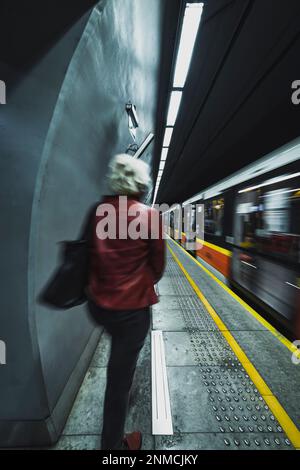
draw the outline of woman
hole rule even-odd
[[[116,449],[127,448],[131,450],[137,450],[141,448],[142,437],[140,432],[134,432],[124,437],[124,430],[129,394],[139,353],[142,348],[150,326],[150,306],[158,301],[154,286],[162,276],[165,262],[165,250],[162,232],[157,211],[139,202],[149,185],[150,181],[149,166],[144,162],[123,153],[114,157],[110,163],[108,179],[110,187],[114,194],[110,196],[105,196],[102,202],[93,213],[90,221],[91,235],[90,269],[88,289],[89,311],[96,323],[104,326],[112,338],[111,352],[107,369],[107,382],[104,406],[102,438],[102,449]]]

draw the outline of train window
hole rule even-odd
[[[263,214],[264,230],[268,232],[268,233],[272,232],[285,233],[289,232],[290,219],[290,213],[289,208],[290,204],[289,191],[286,187],[285,189],[274,190],[266,192],[262,197],[264,198],[264,212]]]
[[[255,248],[258,252],[271,255],[289,260],[295,262],[300,262],[300,180],[293,180],[293,186],[285,183],[273,185],[272,188],[262,188],[244,193],[239,196],[236,213],[235,234],[236,241],[241,247],[248,248]]]
[[[224,205],[224,198],[219,198],[211,200],[205,202],[205,226],[204,230],[206,234],[209,234],[218,236],[222,236],[223,232],[223,227]]]
[[[294,189],[291,187],[281,187],[277,189],[266,191],[261,196],[264,208],[262,220],[262,229],[256,233],[258,250],[262,252],[270,253],[279,257],[289,259],[296,262],[300,262],[300,189],[295,186]]]
[[[185,206],[184,205],[182,216],[183,227],[183,231],[186,235],[189,238],[194,232],[195,234],[196,226],[196,209],[195,204],[189,204]]]
[[[172,238],[179,239],[181,238],[182,216],[181,218],[181,207],[177,206],[174,210],[170,211],[170,223],[171,233],[170,235]]]
[[[244,248],[254,248],[256,244],[255,241],[256,232],[262,229],[262,216],[261,216],[263,208],[259,203],[259,191],[252,191],[244,194],[239,197],[236,213],[237,215],[235,229],[236,230],[235,237],[237,244]]]

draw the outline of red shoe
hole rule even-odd
[[[123,443],[126,449],[134,451],[136,450],[140,450],[142,445],[142,436],[141,432],[133,432],[128,434],[127,434],[124,436]]]

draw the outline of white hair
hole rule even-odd
[[[113,191],[115,193],[119,195],[129,195],[140,194],[146,190],[150,185],[151,181],[149,165],[145,162],[137,159],[127,154],[118,154],[112,158],[109,164],[109,168],[108,179],[110,187]]]

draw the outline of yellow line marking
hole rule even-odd
[[[233,256],[232,255],[232,252],[226,249],[213,244],[205,241],[198,238],[196,238],[196,241],[201,244],[210,248],[216,251],[229,257]]]
[[[242,365],[255,385],[257,389],[276,418],[292,444],[296,448],[300,448],[300,432],[296,426],[272,392],[264,380],[240,346],[227,328],[223,322],[184,267],[168,244],[168,249],[176,262],[184,274],[199,298],[217,325],[219,329],[231,348]]]
[[[299,436],[299,431],[295,424],[291,420],[289,416],[286,412],[282,407],[276,398],[272,395],[270,396],[265,396],[263,397],[266,403],[270,409],[273,413],[276,418],[279,413],[280,415],[280,424],[284,431],[288,428],[292,436],[295,436],[295,443],[292,442],[292,439],[290,439],[296,449],[300,450]],[[287,431],[286,433],[288,437],[289,437]]]
[[[208,247],[216,251],[229,257],[233,256],[232,255],[232,252],[228,250],[213,244],[199,238],[196,238],[196,242],[200,244]],[[181,235],[184,235],[186,238],[186,233],[182,231]],[[198,248],[199,250],[202,248]]]
[[[285,346],[293,353],[295,353],[298,357],[299,351],[296,346],[292,343],[284,336],[279,332],[266,320],[257,312],[244,301],[219,279],[189,253],[178,243],[170,237],[171,240],[188,256],[207,274],[218,284],[231,296],[266,328]]]

